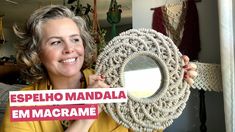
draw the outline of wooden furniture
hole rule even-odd
[[[19,72],[19,70],[20,70],[18,65],[16,64],[3,64],[5,65],[0,65],[0,77],[2,77],[6,75],[13,74]]]
[[[20,74],[20,69],[18,65],[17,64],[5,63],[4,65],[0,65],[0,82],[6,83],[8,84],[12,84],[17,83],[17,79],[19,78]]]

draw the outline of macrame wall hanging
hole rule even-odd
[[[117,1],[115,0],[111,0],[108,12],[107,13],[107,20],[112,26],[112,30],[111,34],[112,38],[116,36],[117,36],[116,24],[117,24],[119,23],[121,19],[121,15],[122,11],[121,9],[121,5],[118,5]]]
[[[95,70],[97,74],[104,74],[106,77],[106,83],[112,87],[125,87],[126,82],[125,81],[125,68],[137,58],[145,56],[150,58],[157,63],[162,75],[161,85],[158,91],[153,93],[153,95],[145,98],[138,98],[132,95],[130,91],[128,91],[128,101],[125,103],[109,103],[103,105],[104,111],[108,113],[115,121],[122,125],[135,131],[145,132],[151,132],[158,129],[164,129],[172,124],[174,119],[178,118],[182,113],[185,107],[190,94],[190,87],[183,78],[184,74],[184,68],[183,70],[184,63],[181,57],[182,55],[176,46],[170,38],[152,29],[132,29],[122,33],[111,40],[98,57]],[[215,91],[219,92],[222,91],[220,66],[215,64],[202,63],[198,62],[194,62],[198,66],[197,71],[199,75],[195,78],[195,82],[191,88],[202,89],[208,91]],[[145,66],[148,70],[148,64],[145,60],[141,59],[134,65],[133,71],[137,65]],[[141,80],[147,83],[150,76],[146,76],[146,80]],[[142,88],[144,92],[148,90],[147,86]],[[150,77],[157,79],[158,75]],[[134,80],[132,83],[139,83]]]
[[[178,50],[171,39],[162,34],[151,29],[132,29],[122,33],[118,36],[112,39],[104,49],[98,57],[95,70],[97,74],[104,74],[106,77],[106,83],[113,87],[125,87],[124,79],[125,80],[124,70],[127,65],[132,60],[141,56],[146,56],[157,62],[163,76],[160,90],[152,95],[152,96],[144,99],[135,97],[128,93],[128,103],[110,103],[104,105],[105,110],[114,120],[128,128],[130,128],[136,131],[149,131],[153,131],[157,129],[164,129],[172,124],[173,120],[179,117],[185,107],[187,101],[190,94],[189,85],[183,79],[184,74],[183,65],[182,55]],[[144,88],[146,92],[146,88],[142,87]]]
[[[162,7],[163,18],[166,31],[168,35],[173,41],[177,46],[179,46],[182,38],[184,28],[185,18],[186,14],[187,6],[185,2],[180,2],[182,3],[173,4],[169,4]]]
[[[189,56],[191,60],[198,60],[198,56],[200,49],[199,25],[198,20],[198,15],[196,6],[194,0],[190,0],[172,4],[168,4],[164,6],[151,9],[154,10],[153,17],[152,28],[157,31],[162,33],[167,36],[171,38],[177,46],[181,52],[182,54],[187,55]]]

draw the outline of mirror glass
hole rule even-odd
[[[162,79],[162,75],[158,64],[155,60],[150,57],[145,55],[143,55],[135,57],[128,62],[125,66],[124,71],[124,84],[126,89],[127,87],[128,94],[134,97],[139,98],[147,98],[152,96],[157,93],[161,85]]]

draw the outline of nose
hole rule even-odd
[[[74,52],[74,44],[71,44],[73,43],[66,41],[68,42],[64,42],[63,53],[64,54],[68,54]]]

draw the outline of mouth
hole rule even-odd
[[[77,61],[77,57],[73,57],[75,58],[70,58],[61,60],[58,62],[65,63],[75,63]]]

